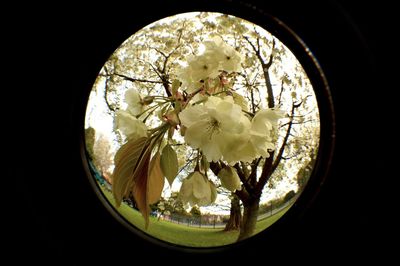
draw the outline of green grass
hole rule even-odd
[[[121,215],[131,223],[141,230],[154,237],[175,244],[194,247],[209,247],[227,245],[235,242],[238,236],[238,231],[224,232],[222,228],[217,229],[207,228],[189,227],[183,224],[177,224],[162,220],[158,221],[155,217],[150,217],[150,222],[147,230],[144,229],[144,220],[139,212],[131,208],[124,203],[117,209]],[[258,233],[271,225],[285,213],[289,207],[286,207],[284,210],[272,216],[257,222],[256,233]],[[115,206],[113,196],[109,191],[102,189],[103,193],[112,205]]]

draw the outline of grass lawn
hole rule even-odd
[[[238,236],[238,231],[225,232],[221,229],[189,227],[182,224],[177,224],[162,220],[158,221],[155,217],[150,217],[150,221],[148,229],[144,231],[144,220],[139,212],[122,203],[118,210],[123,217],[138,228],[152,236],[165,241],[179,245],[195,247],[207,247],[227,245],[235,242]],[[289,207],[287,207],[280,212],[272,216],[262,220],[257,223],[256,232],[257,233],[268,227],[281,217],[286,212]],[[114,200],[112,194],[108,191],[102,188],[103,193],[112,205],[114,206]]]

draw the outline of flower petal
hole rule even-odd
[[[207,198],[205,199],[210,199],[211,197],[211,193],[210,188],[208,182],[204,176],[199,172],[196,171],[191,178],[193,181],[193,195],[198,199]]]
[[[202,120],[195,123],[193,124],[185,130],[185,141],[191,146],[195,148],[201,148],[204,144],[205,143],[209,142],[209,134],[207,130],[207,127],[209,123],[206,121]]]
[[[179,118],[181,122],[184,126],[189,127],[198,122],[205,114],[205,110],[203,105],[196,105],[188,107],[181,112],[179,114]]]
[[[128,106],[127,109],[131,114],[135,116],[141,114],[143,111],[143,105],[141,102],[141,98],[139,92],[135,89],[131,88],[126,91],[124,95],[124,100]]]
[[[138,138],[147,136],[147,128],[145,124],[140,120],[133,116],[128,112],[126,111],[121,110],[116,112],[115,117],[115,127],[124,135],[129,139],[138,139]]]

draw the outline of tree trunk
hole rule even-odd
[[[252,236],[254,234],[258,217],[259,205],[260,198],[253,198],[252,200],[245,204],[244,205],[244,212],[242,221],[240,229],[240,233],[237,241],[240,241],[247,238]]]
[[[240,228],[242,216],[241,213],[240,205],[240,201],[239,199],[236,195],[232,193],[231,205],[230,210],[230,215],[229,220],[224,229],[224,231],[226,231],[239,230]]]

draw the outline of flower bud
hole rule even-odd
[[[234,192],[236,190],[240,190],[241,188],[240,178],[239,177],[235,169],[230,166],[226,166],[219,172],[218,176],[220,179],[222,186],[232,192]]]
[[[142,103],[145,105],[148,105],[152,103],[154,99],[154,96],[147,96],[142,99]]]
[[[178,198],[184,203],[188,203],[192,205],[205,206],[212,204],[215,200],[217,195],[216,189],[214,184],[205,177],[204,175],[197,171],[195,171],[188,176],[182,183]]]
[[[178,125],[179,123],[180,125],[180,121],[176,112],[175,111],[174,109],[173,111],[169,111],[164,117],[164,118],[170,125],[174,127]]]

